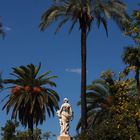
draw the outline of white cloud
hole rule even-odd
[[[6,26],[4,27],[6,31],[8,31],[12,30],[10,27]]]
[[[68,72],[79,74],[81,74],[81,69],[79,68],[66,68],[65,71]]]
[[[66,68],[65,71],[68,72],[79,74],[81,74],[81,68]],[[88,75],[88,70],[87,73]]]

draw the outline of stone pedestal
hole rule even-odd
[[[67,136],[63,135],[65,136],[61,135],[63,136],[59,136],[58,135],[57,140],[72,140],[72,138],[71,137],[66,135]]]

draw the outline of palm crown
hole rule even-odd
[[[96,20],[99,27],[102,22],[107,32],[107,21],[106,17],[111,18],[118,24],[121,29],[124,29],[124,24],[126,21],[128,17],[125,11],[126,7],[121,1],[117,0],[85,0],[85,2],[82,1],[84,0],[65,0],[61,1],[61,0],[59,2],[55,2],[42,16],[42,18],[40,26],[41,30],[45,30],[48,26],[59,19],[60,19],[60,23],[59,23],[57,28],[56,29],[56,33],[68,20],[72,21],[72,25],[69,30],[71,32],[73,28],[76,23],[80,23],[80,28],[82,28],[84,26],[89,29],[90,29],[92,21]]]
[[[41,67],[41,63],[37,68],[33,64],[29,64],[31,65],[16,67],[18,68],[13,68],[13,73],[10,73],[15,77],[17,78],[13,79],[8,79],[4,81],[7,84],[11,84],[14,86],[10,87],[11,89],[11,93],[9,99],[5,104],[3,108],[7,108],[7,114],[12,107],[12,118],[16,119],[18,115],[20,122],[21,120],[22,125],[27,126],[27,124],[30,129],[33,129],[33,124],[43,123],[45,119],[45,113],[47,110],[49,117],[51,114],[54,115],[54,109],[58,109],[58,105],[59,97],[57,93],[52,89],[48,88],[46,85],[53,87],[57,86],[56,85],[51,79],[57,77],[55,76],[49,76],[47,75],[51,72],[50,71],[46,72],[42,75],[38,76],[39,71]]]
[[[131,66],[135,66],[140,67],[140,48],[138,47],[127,47],[124,49],[123,60],[125,64],[129,64]]]
[[[130,70],[135,70],[135,81],[136,79],[138,93],[140,94],[140,84],[139,77],[140,63],[140,48],[138,47],[126,47],[125,49],[122,57],[125,64],[128,64],[128,68],[127,66],[126,69],[125,68],[124,73],[128,74]]]

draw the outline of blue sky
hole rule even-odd
[[[11,67],[14,67],[27,64],[32,63],[36,65],[40,62],[42,63],[42,68],[41,72],[48,70],[52,70],[52,75],[57,75],[58,77],[55,81],[57,84],[56,90],[59,94],[61,98],[60,105],[65,97],[69,98],[71,104],[73,108],[75,115],[74,119],[71,123],[71,127],[70,131],[71,135],[75,135],[75,128],[78,120],[80,116],[80,109],[76,105],[80,98],[80,33],[77,27],[69,36],[68,31],[69,24],[66,24],[62,30],[56,35],[54,35],[55,24],[51,26],[44,32],[40,32],[38,27],[42,13],[49,7],[51,1],[45,0],[5,0],[1,0],[0,9],[0,20],[3,21],[4,27],[6,31],[6,37],[4,40],[0,39],[0,70],[3,74],[3,78],[8,78],[11,71]],[[103,28],[98,29],[95,23],[92,30],[88,36],[87,53],[88,55],[87,64],[88,76],[87,74],[88,85],[93,80],[99,77],[100,73],[108,69],[112,69],[113,71],[118,72],[122,70],[124,66],[121,59],[123,48],[125,46],[133,44],[130,38],[124,37],[124,36],[114,22],[109,21],[108,25],[109,29],[109,35],[108,39]],[[59,122],[56,116],[50,120],[47,115],[46,121],[42,126],[38,126],[45,131],[51,131],[58,135],[59,133]],[[137,4],[140,0],[123,0],[128,6],[128,12],[131,13],[134,9],[138,8]],[[11,118],[9,113],[8,117],[5,112],[0,112],[0,126],[3,126],[6,120]],[[0,93],[0,99],[5,96],[8,91],[3,91],[5,92]]]

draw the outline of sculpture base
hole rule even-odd
[[[59,136],[58,135],[57,140],[72,140],[72,138],[71,137],[66,135],[67,136],[63,135],[65,136],[61,135],[63,136]]]

